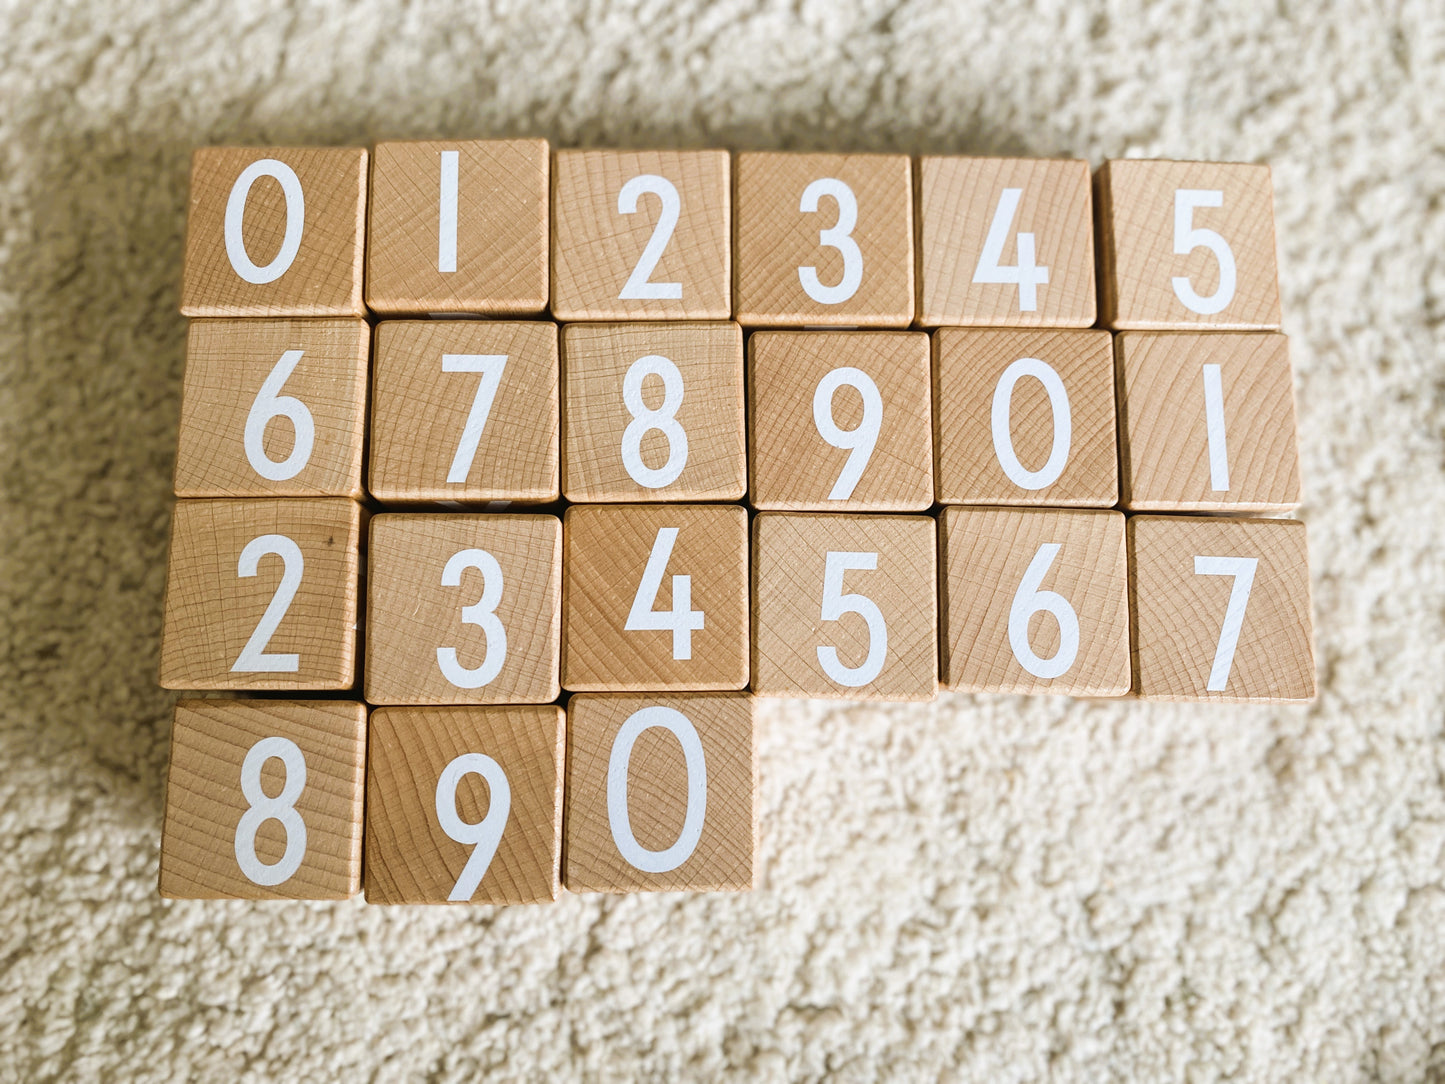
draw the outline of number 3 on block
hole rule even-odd
[[[661,527],[658,531],[624,627],[626,631],[672,630],[672,656],[674,660],[690,660],[692,656],[692,631],[704,629],[704,612],[691,609],[691,575],[672,575],[672,610],[660,611],[654,609],[664,572],[672,554],[679,531],[678,527]]]

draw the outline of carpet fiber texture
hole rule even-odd
[[[1445,1081],[1445,568],[1438,539],[1445,520],[1445,12],[1437,0],[1344,4],[1033,0],[1027,4],[831,0],[386,2],[0,2],[0,967],[0,1080],[563,1080],[1356,1081]],[[436,135],[546,135],[558,145],[705,145],[1088,157],[1143,155],[1269,162],[1274,168],[1284,310],[1295,367],[1322,693],[1308,708],[1219,708],[948,695],[924,707],[770,702],[760,712],[761,882],[751,896],[567,896],[550,908],[438,909],[160,902],[154,890],[172,697],[155,686],[184,328],[176,310],[190,149],[217,142],[340,143]]]

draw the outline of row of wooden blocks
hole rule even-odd
[[[1002,326],[1268,330],[1280,325],[1270,173],[1264,165],[1126,160],[1107,161],[1094,178],[1083,161],[870,154],[585,150],[551,152],[545,140],[388,142],[364,148],[206,148],[194,155],[182,309],[189,317],[454,313],[500,316],[552,314],[558,321],[733,320],[750,327],[837,325],[864,327]]]

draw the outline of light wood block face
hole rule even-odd
[[[960,157],[923,157],[919,163],[919,323],[930,327],[942,325],[1088,328],[1097,320],[1091,186],[1088,162],[1073,160],[1019,159]]]
[[[570,506],[565,515],[563,686],[571,691],[734,690],[747,686],[749,632],[747,514],[737,505]]]
[[[1108,332],[1091,330],[1040,331],[943,328],[934,333],[934,396],[937,424],[935,440],[937,500],[946,504],[1029,505],[1075,507],[1113,507],[1118,500],[1118,483],[1113,342]]]
[[[368,904],[448,903],[501,904],[551,902],[559,895],[565,729],[562,709],[550,706],[380,708],[371,714],[368,765],[365,892]]]
[[[366,709],[362,703],[339,701],[209,699],[178,701],[175,711],[160,858],[159,891],[162,897],[194,899],[346,899],[360,890],[364,775],[366,755]]]
[[[759,509],[841,511],[924,511],[931,507],[934,495],[929,341],[923,332],[756,332],[750,339],[750,409],[751,501]]]
[[[974,692],[1047,693],[1102,697],[1123,696],[1131,690],[1124,516],[1115,511],[969,508],[948,508],[940,518],[943,590],[943,670],[948,688]]]
[[[340,316],[365,314],[362,295],[368,152],[363,148],[290,148],[216,147],[197,150],[193,156],[181,312],[187,316]]]
[[[422,320],[381,322],[376,327],[368,485],[376,499],[390,503],[450,501],[468,505],[501,500],[543,504],[559,498],[559,355],[557,326],[548,322]]]
[[[548,305],[549,149],[545,139],[389,142],[375,145],[371,177],[366,290],[367,307],[381,314],[466,313],[506,316],[540,314]]]
[[[370,329],[363,319],[200,319],[190,323],[175,473],[175,491],[179,497],[337,496],[362,498],[361,473],[369,352]]]
[[[578,695],[569,703],[564,880],[569,892],[686,891],[750,890],[754,883],[757,843],[756,798],[757,771],[752,703],[748,694],[703,694],[682,696]]]
[[[359,557],[362,510],[356,502],[344,499],[179,500],[173,514],[161,654],[160,685],[172,689],[345,690],[355,683]]]
[[[747,487],[744,410],[743,337],[739,325],[724,322],[570,325],[562,329],[564,364],[564,495],[575,502],[739,500]]]
[[[1146,700],[1307,701],[1315,698],[1316,684],[1305,524],[1290,520],[1250,520],[1138,515],[1129,519],[1130,577],[1135,691]]]
[[[938,688],[937,593],[934,519],[924,516],[870,516],[761,513],[754,519],[754,598],[753,689],[758,695],[888,700],[932,700]]]
[[[725,150],[649,151],[579,150],[556,153],[553,207],[553,315],[559,320],[681,319],[724,320],[731,316],[731,251],[729,154]]]
[[[1174,511],[1285,511],[1300,503],[1300,479],[1291,373],[1286,336],[1270,333],[1124,333],[1116,338],[1120,419],[1122,501],[1131,510]]]
[[[548,702],[559,696],[562,521],[551,515],[476,514],[472,515],[382,514],[370,521],[365,687],[367,700],[374,704],[507,704]]]
[[[1114,160],[1105,163],[1095,178],[1099,227],[1101,319],[1115,329],[1195,329],[1278,330],[1281,320],[1271,179],[1269,166],[1233,163]]]
[[[745,326],[809,326],[908,327],[914,312],[913,201],[910,159],[903,155],[748,153],[737,155],[735,166],[736,235],[735,318]]]

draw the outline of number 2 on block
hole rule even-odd
[[[975,284],[1017,285],[1020,311],[1032,312],[1038,310],[1037,287],[1049,283],[1049,268],[1035,264],[1035,238],[1033,232],[1021,232],[1016,235],[1017,265],[1005,265],[1001,263],[1008,232],[1012,228],[1022,193],[1022,188],[1005,188],[1001,194],[972,279]]]
[[[690,660],[692,656],[692,632],[704,628],[704,611],[691,609],[691,575],[672,575],[672,610],[658,612],[654,608],[664,572],[671,557],[679,530],[676,526],[659,528],[624,627],[626,631],[670,630],[672,634],[672,656],[674,660]]]

